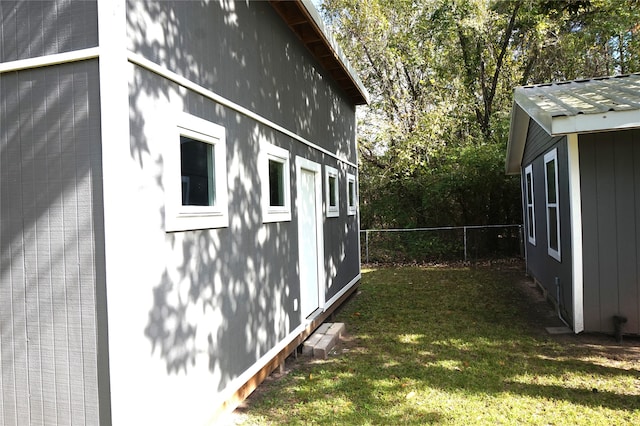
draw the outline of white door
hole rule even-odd
[[[320,182],[320,165],[301,159],[297,159],[297,181],[299,253],[300,295],[301,318],[304,319],[308,317],[318,309],[324,301],[324,294],[321,290],[321,269],[322,249],[320,220],[321,216]]]

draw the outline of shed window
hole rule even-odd
[[[327,217],[339,217],[339,201],[338,178],[338,170],[334,168],[329,166],[325,166],[325,172],[326,180],[325,178],[326,192],[326,213]]]
[[[228,226],[227,186],[226,161],[225,130],[222,126],[185,113],[178,114],[176,130],[167,140],[165,153],[163,159],[165,166],[163,180],[166,201],[165,212],[165,231],[177,231],[218,228]]]
[[[273,159],[269,159],[269,193],[270,207],[284,207],[285,205],[284,171],[284,162]]]
[[[348,215],[355,215],[357,211],[357,203],[356,186],[356,182],[355,175],[351,174],[347,174],[347,183],[348,211]]]
[[[557,150],[555,149],[544,156],[545,170],[546,196],[547,235],[548,245],[548,254],[555,259],[561,261],[560,244],[560,227],[559,214],[558,191],[558,177]]]
[[[285,149],[263,141],[261,144],[261,155],[259,168],[262,188],[262,200],[263,222],[268,223],[268,222],[291,221],[290,187],[290,152]]]
[[[535,212],[533,192],[533,180],[532,165],[530,165],[525,168],[525,184],[526,218],[527,226],[528,242],[532,244],[532,245],[536,245],[535,218]]]
[[[185,136],[180,136],[180,143],[181,170],[182,192],[182,205],[207,206],[215,206],[215,156],[213,147],[211,144],[190,138]]]

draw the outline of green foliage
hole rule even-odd
[[[384,224],[389,227],[402,228],[455,225],[465,225],[509,223],[517,223],[520,216],[520,205],[513,202],[519,198],[519,180],[505,176],[503,167],[504,157],[503,150],[496,143],[477,146],[467,145],[452,146],[434,151],[430,157],[429,162],[409,170],[398,170],[396,175],[376,174],[375,169],[365,162],[360,173],[361,185],[361,219],[363,228],[370,228]]]
[[[640,8],[635,0],[542,0],[536,1],[434,0],[324,0],[323,11],[351,62],[357,69],[372,98],[359,124],[361,217],[363,228],[514,223],[521,223],[519,179],[504,176],[504,163],[513,87],[518,85],[640,70]]]

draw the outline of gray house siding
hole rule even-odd
[[[545,289],[551,299],[558,303],[558,290],[555,284],[558,277],[560,286],[560,305],[564,319],[570,323],[573,317],[572,293],[571,238],[569,200],[567,149],[566,137],[551,138],[535,121],[530,120],[529,131],[523,159],[523,167],[532,164],[534,185],[534,196],[536,240],[536,245],[532,244],[526,240],[527,266],[528,271]],[[560,245],[561,261],[556,260],[548,254],[544,155],[557,147],[559,196]]]
[[[130,157],[123,159],[123,171],[128,170],[133,195],[129,226],[148,238],[135,238],[126,242],[128,251],[145,254],[144,266],[131,259],[136,268],[128,285],[136,288],[136,303],[147,315],[127,322],[126,334],[145,336],[135,349],[121,348],[111,353],[136,354],[111,363],[112,380],[124,384],[122,369],[115,370],[114,364],[140,365],[140,375],[157,384],[137,409],[154,411],[160,397],[189,410],[192,418],[202,420],[210,407],[196,401],[188,392],[197,392],[200,399],[221,403],[218,396],[237,385],[236,381],[302,326],[299,251],[296,174],[296,158],[302,158],[321,165],[322,198],[325,202],[325,167],[338,169],[339,217],[319,217],[324,235],[323,271],[325,280],[318,284],[324,296],[321,309],[360,275],[358,227],[358,215],[347,215],[347,173],[357,175],[355,107],[266,2],[205,3],[195,2],[128,2],[129,49],[176,75],[163,75],[136,63],[129,63]],[[179,232],[164,231],[165,195],[162,185],[165,149],[173,115],[181,110],[225,128],[229,227]],[[262,141],[287,150],[290,156],[291,221],[264,223],[259,169]],[[114,418],[121,417],[131,404],[121,400],[114,403]],[[172,422],[176,413],[158,414],[164,422]],[[204,90],[189,87],[188,80]]]
[[[183,2],[177,1],[146,2],[129,0],[128,5],[128,31],[129,49],[207,89],[248,109],[319,145],[333,153],[339,153],[352,162],[356,163],[354,107],[348,103],[329,75],[319,65],[267,2]]]
[[[640,265],[638,261],[638,249],[640,245],[640,198],[640,130],[622,131],[580,135],[579,140],[582,203],[584,275],[584,308],[585,330],[597,332],[614,332],[613,315],[621,315],[628,319],[622,331],[633,334],[640,334]]]
[[[301,323],[295,301],[300,299],[300,280],[298,272],[298,219],[296,210],[295,161],[296,156],[339,169],[340,217],[323,219],[325,272],[325,300],[329,300],[359,274],[358,224],[356,216],[347,216],[346,171],[355,175],[356,169],[233,110],[175,84],[158,75],[136,66],[130,90],[131,116],[131,150],[133,159],[138,161],[145,175],[153,176],[155,165],[142,159],[150,155],[159,157],[163,140],[159,140],[148,130],[153,120],[153,110],[160,110],[175,101],[170,94],[180,93],[184,111],[222,126],[226,129],[227,163],[241,168],[229,168],[229,207],[230,227],[212,230],[188,231],[178,268],[184,274],[179,280],[189,277],[192,284],[188,292],[193,300],[221,308],[228,321],[211,340],[209,369],[224,372],[217,390],[222,390]],[[164,312],[178,312],[181,307],[169,302],[169,295],[175,288],[176,282],[167,278],[171,275],[161,263],[167,259],[159,259],[156,267],[162,269],[153,285],[154,305],[149,307],[149,321],[144,334],[166,363],[167,371],[173,374],[190,370],[190,362],[196,357],[195,348],[189,345],[195,335],[198,325],[181,316],[163,315]],[[292,221],[263,224],[258,163],[261,137],[289,151],[291,158],[290,164],[292,212]],[[211,292],[211,277],[220,276],[222,281],[241,283],[241,288],[224,286],[216,293]],[[355,129],[355,117],[348,107],[343,119],[349,129]],[[164,199],[158,197],[155,211],[148,211],[162,221]],[[172,247],[177,239],[174,233],[166,233],[166,247]],[[268,334],[261,342],[256,338],[263,329],[280,331]],[[267,237],[258,244],[255,237],[262,232]],[[287,325],[276,323],[281,316],[289,319]],[[267,271],[265,276],[252,275],[255,270]],[[147,222],[149,215],[140,215],[139,220]],[[196,268],[192,266],[193,257],[198,259]],[[301,86],[294,91],[312,90]],[[319,85],[313,91],[322,92],[323,87]],[[332,126],[325,122],[324,126],[316,125],[328,129]],[[200,251],[214,254],[204,256]],[[149,93],[154,100],[149,103]]]
[[[547,134],[542,127],[537,124],[534,120],[529,120],[529,126],[527,136],[527,141],[523,155],[522,164],[527,165],[533,162],[537,158],[543,155],[566,138],[564,137],[552,137]]]
[[[218,370],[224,372],[216,390],[221,390],[233,379],[238,376],[286,335],[286,327],[281,327],[282,334],[268,335],[263,342],[252,340],[261,328],[276,329],[274,302],[291,309],[285,314],[290,320],[287,329],[293,329],[299,324],[292,309],[294,299],[299,297],[299,289],[294,285],[298,280],[293,253],[297,253],[297,229],[288,222],[263,224],[259,191],[260,183],[258,172],[259,134],[287,149],[295,147],[291,140],[237,113],[192,92],[185,92],[184,97],[185,111],[225,127],[227,142],[227,164],[233,162],[242,168],[242,179],[240,170],[229,171],[229,216],[239,221],[236,226],[212,230],[188,231],[181,248],[183,255],[172,260],[182,272],[178,280],[188,278],[191,283],[188,293],[194,301],[220,308],[228,321],[211,339],[209,371]],[[190,346],[199,325],[178,314],[181,306],[171,302],[168,296],[177,286],[164,265],[165,259],[159,259],[155,267],[161,271],[153,284],[154,304],[143,308],[149,309],[149,321],[143,333],[166,363],[167,373],[174,374],[190,371],[191,361],[196,357],[195,348]],[[148,152],[160,155],[160,147],[165,141],[156,139],[145,130],[144,123],[152,118],[146,109],[141,108],[136,98],[146,90],[162,93],[181,91],[177,85],[143,69],[135,68],[135,84],[130,86],[132,115],[131,130],[132,153],[136,156]],[[163,221],[164,197],[155,200],[157,208],[147,213],[156,215],[158,224]],[[212,293],[212,279],[218,275],[224,283],[237,283],[237,286],[226,285]],[[167,232],[164,243],[170,247],[176,244],[176,234]],[[267,271],[261,283],[256,285],[255,269]],[[262,242],[255,241],[262,225],[266,228],[266,238]],[[158,108],[168,105],[168,99],[160,97],[153,105]],[[151,171],[146,167],[144,160],[141,164],[143,174]],[[135,219],[145,221],[145,216],[141,215]],[[258,288],[257,293],[252,293],[251,288]],[[142,241],[140,250],[146,250]],[[195,268],[191,263],[196,258]],[[259,301],[270,301],[266,305]],[[155,231],[164,233],[163,228]]]
[[[0,72],[0,424],[201,424],[213,421],[220,406],[290,344],[308,325],[301,317],[298,219],[295,159],[300,157],[320,164],[323,201],[326,166],[339,170],[339,217],[319,217],[324,235],[320,309],[359,279],[358,215],[347,215],[347,174],[357,175],[355,106],[316,61],[267,2],[127,1],[127,40],[55,59],[68,63],[46,66],[46,59],[30,69],[21,69],[35,62],[11,64]],[[167,232],[165,222],[166,194],[164,186],[167,137],[176,131],[175,113],[185,112],[225,127],[229,226],[213,229]],[[0,1],[0,62],[14,61],[98,46],[97,1]],[[290,153],[291,221],[263,223],[259,164],[261,141],[286,149]],[[125,83],[100,95],[100,85],[113,80],[99,78],[99,69],[113,65],[128,83],[129,111],[126,95],[108,97]],[[181,84],[136,62],[145,57],[178,76]],[[100,24],[117,22],[116,9],[100,6]],[[215,96],[204,94],[183,81],[192,82]]]
[[[2,74],[0,78],[0,249],[1,256],[0,275],[0,424],[97,424],[99,420],[99,386],[98,353],[98,329],[96,307],[96,291],[104,291],[104,248],[101,244],[103,231],[98,66],[97,60]],[[3,26],[5,45],[4,58],[24,55],[7,54],[7,27]],[[53,2],[32,3],[28,7],[50,7]],[[0,6],[4,18],[10,5],[3,1]]]
[[[97,1],[65,1],[61,0],[51,1],[13,1],[1,0],[0,5],[0,62],[6,62],[73,51],[85,48],[96,47],[98,43],[97,8]]]

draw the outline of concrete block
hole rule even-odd
[[[332,335],[324,334],[321,338],[317,344],[313,347],[313,353],[314,357],[319,358],[326,359],[330,350],[334,347],[337,340],[337,335]]]
[[[324,334],[320,334],[314,333],[306,339],[303,343],[302,351],[303,355],[312,355],[314,352],[314,348],[318,343],[323,335]]]
[[[563,326],[559,326],[561,327],[547,327],[545,328],[548,334],[554,335],[567,334],[572,334],[573,332],[570,328]]]
[[[327,330],[332,326],[332,323],[323,323],[317,328],[314,334],[318,334],[316,333],[323,334],[327,334]]]
[[[330,334],[335,335],[339,338],[340,337],[345,333],[346,329],[346,327],[344,323],[333,323],[329,328],[326,333],[326,334]]]

